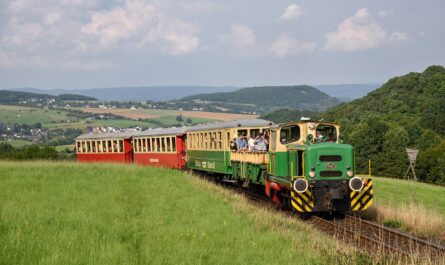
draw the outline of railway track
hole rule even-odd
[[[413,258],[428,264],[445,264],[445,246],[418,238],[410,234],[398,231],[373,222],[349,215],[335,218],[324,218],[313,215],[305,221],[307,221],[320,230],[342,241],[356,246],[361,250],[366,250],[366,253],[379,255],[383,253],[388,253]],[[267,197],[261,195],[248,189],[239,188],[239,186],[220,182],[221,186],[242,194],[255,203],[264,204],[264,203],[277,209],[276,205],[270,201]],[[298,218],[295,213],[288,211],[287,213],[294,218]]]
[[[399,254],[405,256],[412,256],[417,257],[423,260],[445,262],[445,247],[439,244],[420,239],[409,234],[400,232],[396,230],[388,228],[376,223],[368,221],[349,215],[345,215],[344,218],[339,218],[327,219],[315,216],[310,219],[312,224],[321,230],[341,240],[358,246],[362,249],[366,249],[367,252],[372,251],[376,253],[389,252]]]

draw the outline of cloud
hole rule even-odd
[[[124,6],[117,6],[110,10],[92,12],[91,17],[91,22],[82,27],[82,32],[90,35],[95,36],[100,46],[107,48],[115,47],[128,41],[134,43],[153,43],[160,42],[165,44],[162,49],[173,55],[185,54],[193,51],[197,49],[199,45],[199,29],[191,23],[170,16],[159,7],[146,1],[132,0],[126,0]]]
[[[305,43],[291,37],[286,33],[283,33],[272,44],[270,48],[270,50],[273,56],[278,57],[282,57],[294,55],[298,55],[303,53],[312,51],[316,48],[314,43]]]
[[[353,16],[347,18],[338,26],[336,31],[326,35],[326,42],[324,46],[324,50],[335,51],[342,51],[346,52],[373,49],[382,46],[393,40],[402,40],[406,39],[406,33],[398,32],[388,33],[378,24],[376,20],[371,17],[366,8],[358,10]]]
[[[393,32],[392,34],[391,32],[390,38],[391,40],[400,41],[407,40],[408,38],[407,33],[401,32]]]
[[[229,32],[220,36],[220,39],[224,42],[230,43],[231,45],[235,47],[248,48],[254,46],[256,42],[256,36],[254,32],[249,26],[242,24],[233,24],[230,29]]]
[[[287,7],[280,17],[279,16],[279,20],[294,20],[302,16],[305,12],[302,7],[296,4],[291,4],[287,6]]]
[[[389,16],[392,16],[394,13],[394,9],[391,8],[391,9],[382,10],[378,11],[378,15],[382,18]]]
[[[182,1],[181,7],[190,6],[186,11],[176,5],[176,1],[170,0],[159,1],[153,0],[53,0],[16,0],[11,2],[0,1],[0,44],[1,68],[28,67],[61,67],[91,69],[109,68],[114,63],[110,63],[110,57],[116,58],[116,51],[138,52],[142,54],[153,53],[166,53],[172,55],[181,55],[196,51],[200,44],[199,34],[200,30],[198,26],[180,17],[189,12],[212,11],[212,5],[207,5],[205,0],[195,3],[191,1]]]

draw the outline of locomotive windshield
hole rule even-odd
[[[293,125],[291,126],[286,126],[281,128],[280,133],[280,140],[281,144],[286,144],[299,140],[300,136],[300,127],[297,125]]]
[[[336,142],[337,140],[337,132],[335,126],[329,125],[318,125],[316,131],[316,136],[315,140],[319,142]]]

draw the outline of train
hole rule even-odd
[[[79,162],[104,162],[133,163],[142,165],[203,172],[218,181],[230,183],[262,192],[274,202],[284,208],[288,208],[302,214],[319,213],[348,213],[366,210],[373,203],[373,184],[371,178],[358,176],[355,171],[354,147],[341,141],[340,126],[334,123],[320,122],[304,119],[300,121],[277,124],[263,119],[249,119],[219,122],[183,127],[154,129],[138,132],[92,133],[81,135],[75,139],[75,152]],[[231,150],[230,145],[238,136],[249,136],[254,138],[259,135],[268,136],[268,151]]]

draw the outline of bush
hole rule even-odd
[[[36,145],[26,146],[22,148],[15,148],[11,145],[7,143],[0,143],[0,159],[17,160],[29,160],[42,159],[55,160],[60,158],[58,154],[54,147],[44,146],[40,146]]]

